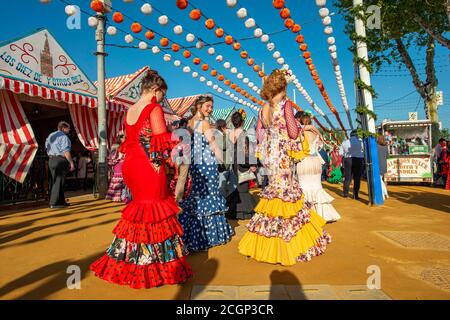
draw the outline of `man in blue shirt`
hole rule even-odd
[[[353,130],[350,135],[350,139],[344,140],[341,145],[339,150],[339,154],[343,157],[344,179],[344,184],[343,188],[344,198],[348,198],[350,184],[353,178],[353,199],[359,199],[360,182],[363,170],[364,152],[364,148],[363,141],[357,135],[357,131]]]
[[[47,153],[49,157],[49,168],[52,179],[52,185],[50,193],[50,208],[62,208],[68,205],[65,200],[64,191],[64,182],[66,173],[68,170],[73,171],[75,170],[74,163],[70,154],[71,146],[71,142],[67,135],[70,131],[70,125],[64,121],[58,122],[58,130],[50,134],[46,140],[45,145]]]
[[[325,163],[322,166],[322,170],[321,179],[322,181],[326,181],[328,177],[329,158],[327,150],[324,148],[323,148],[319,151],[319,155],[321,156]]]

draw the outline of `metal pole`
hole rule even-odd
[[[97,183],[99,198],[104,198],[106,195],[108,186],[107,167],[107,142],[106,107],[105,78],[105,56],[107,55],[104,50],[105,44],[105,29],[104,31],[106,16],[102,13],[98,13],[97,16],[98,23],[96,31],[97,51],[95,54],[97,56],[98,88],[98,97],[97,101],[98,103],[97,107],[98,111],[98,135],[99,139],[98,154],[97,177]]]
[[[381,180],[379,168],[377,146],[375,138],[372,136],[364,140],[366,172],[368,186],[369,200],[369,204],[380,205],[384,203],[381,186]],[[358,90],[357,101],[358,105],[362,105],[367,107],[367,109],[373,111],[373,98],[371,92],[365,89]],[[370,74],[364,63],[359,63],[355,71],[357,77],[369,87],[371,84]],[[360,118],[363,129],[368,131],[374,135],[376,132],[375,121],[373,118],[363,114]],[[368,61],[368,51],[366,41],[356,40],[356,49],[358,58]],[[362,38],[366,38],[366,31],[364,21],[356,15],[355,17],[355,30],[358,37]],[[356,8],[363,5],[363,0],[353,0],[353,6]]]

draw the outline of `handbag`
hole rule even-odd
[[[248,181],[255,180],[256,178],[255,174],[249,169],[248,171],[242,172],[238,171],[238,183],[240,184]]]

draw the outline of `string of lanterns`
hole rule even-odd
[[[311,75],[323,97],[327,105],[331,111],[335,116],[340,126],[344,132],[346,136],[348,135],[345,128],[336,109],[332,104],[327,92],[322,81],[319,76],[312,59],[311,54],[308,50],[308,46],[305,41],[305,37],[300,33],[301,29],[300,25],[295,23],[291,16],[290,10],[285,6],[285,0],[273,0],[273,6],[280,11],[280,17],[284,20],[284,24],[286,28],[291,29],[296,35],[296,41],[299,45],[299,49],[303,52],[303,57],[307,65]],[[326,25],[330,23],[332,18],[328,17],[329,19],[324,20],[323,23]]]
[[[327,41],[329,46],[328,48],[332,62],[333,68],[341,99],[343,106],[348,117],[348,121],[351,128],[353,131],[353,125],[351,120],[350,111],[347,100],[346,93],[342,76],[341,68],[339,63],[337,53],[337,49],[335,37],[333,37],[333,29],[331,25],[332,20],[330,16],[330,12],[326,5],[326,0],[316,0],[316,4],[319,8],[319,14],[325,27],[324,32],[328,36]]]

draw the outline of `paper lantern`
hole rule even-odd
[[[284,58],[281,57],[277,59],[277,63],[281,65],[283,65],[285,61]]]
[[[193,72],[192,75],[193,78],[197,78],[199,76],[198,72]]]
[[[215,23],[213,19],[210,18],[205,21],[205,25],[207,29],[211,30],[215,27]]]
[[[304,43],[299,46],[300,50],[305,52],[306,50],[307,52],[308,47],[306,43]]]
[[[303,57],[306,59],[311,58],[311,53],[309,52],[304,52]]]
[[[98,21],[96,17],[89,17],[88,20],[88,25],[93,28],[97,27],[98,23]]]
[[[128,43],[132,43],[134,40],[133,36],[129,34],[128,33],[125,37],[125,42]]]
[[[290,10],[288,8],[284,8],[280,11],[280,15],[282,19],[286,19],[290,17]]]
[[[324,29],[325,34],[330,35],[333,33],[333,28],[329,26]]]
[[[171,57],[172,58],[170,54],[165,54],[163,58],[164,61],[167,62],[171,61]]]
[[[289,18],[287,19],[286,19],[284,24],[286,28],[291,29],[295,23],[294,23],[293,19]]]
[[[243,19],[247,17],[247,10],[244,8],[242,8],[237,11],[237,16],[241,19]]]
[[[270,52],[274,50],[275,48],[275,44],[273,43],[268,43],[267,46],[266,45],[268,51]]]
[[[203,76],[202,75],[199,79],[200,82],[205,82],[206,80],[207,79]]]
[[[289,73],[293,73],[291,72],[293,71],[289,70],[289,65],[287,64],[283,64],[282,69],[288,71]]]
[[[261,70],[258,74],[260,78],[263,78],[265,75],[266,74],[262,71]]]
[[[258,38],[262,36],[263,34],[263,30],[260,28],[258,28],[254,30],[254,36]]]
[[[201,17],[201,11],[198,9],[193,9],[190,13],[190,15],[189,15],[191,19],[196,21],[200,19]]]
[[[252,18],[250,18],[246,20],[245,23],[245,27],[249,29],[254,28],[256,25],[256,23],[254,19]]]
[[[301,31],[301,28],[299,24],[294,24],[294,25],[291,29],[291,30],[293,33],[297,33]]]
[[[216,58],[217,63],[218,62],[222,62],[223,60],[223,56],[222,55],[218,55]]]
[[[278,51],[276,51],[275,53],[274,51],[273,58],[277,59],[281,57],[281,53]]]
[[[180,48],[181,47],[177,44],[173,43],[172,46],[172,51],[175,52],[179,52]]]
[[[204,48],[204,42],[202,41],[198,41],[196,44],[196,48],[200,50]]]
[[[246,59],[248,56],[248,52],[246,51],[242,51],[240,52],[240,56],[242,59]]]
[[[166,38],[161,38],[160,41],[160,45],[163,47],[167,47],[169,44],[169,40]]]
[[[218,76],[218,80],[221,81],[225,80],[224,79],[224,77],[222,74]]]
[[[188,1],[186,0],[176,0],[176,5],[179,9],[183,10],[187,8],[188,6]]]
[[[216,90],[218,89],[218,85],[216,83],[214,86],[213,84],[213,89]]]
[[[332,59],[336,60],[337,58],[337,52],[332,52],[330,55]]]
[[[186,41],[191,43],[195,41],[195,37],[192,33],[188,33],[186,36]]]
[[[303,44],[305,39],[303,35],[298,35],[296,38],[296,42],[300,44],[301,44],[302,42]]]
[[[152,51],[155,55],[156,54],[160,53],[160,48],[158,46],[154,46],[152,47]]]
[[[152,11],[153,13],[153,9],[152,7],[149,3],[145,3],[145,4],[141,6],[141,12],[145,15],[151,15]]]
[[[200,58],[195,58],[194,57],[193,62],[195,65],[199,65],[201,61]]]
[[[330,45],[334,45],[335,43],[335,38],[333,37],[328,37],[327,39],[327,43]]]
[[[232,74],[236,74],[238,70],[237,69],[236,67],[232,67],[230,70],[230,71]]]
[[[321,18],[323,18],[327,17],[330,13],[328,8],[321,8],[319,11],[319,16],[320,14]]]
[[[237,0],[227,0],[226,2],[228,7],[232,8],[236,6],[237,2]]]
[[[224,68],[229,69],[231,66],[230,62],[225,62],[224,64]]]
[[[51,0],[41,0],[39,1],[43,4],[47,4],[51,3]]]
[[[225,95],[229,96],[231,93],[228,89],[226,92],[225,90]]]
[[[209,65],[207,64],[203,64],[201,68],[202,68],[203,71],[208,71],[209,69]]]
[[[192,72],[191,71],[191,68],[189,66],[185,66],[183,69],[183,72],[188,73]]]
[[[227,79],[224,81],[225,85],[229,86],[231,83],[232,82],[228,79]]]
[[[213,83],[212,81],[207,81],[206,85],[210,87],[214,84]]]
[[[232,36],[231,35],[227,35],[225,38],[225,43],[229,45],[231,45],[233,42],[234,41]]]
[[[209,55],[214,55],[215,53],[215,48],[213,47],[208,48],[208,51],[207,51]]]
[[[335,52],[336,52],[337,48],[336,45],[329,46],[329,49],[328,49],[330,53]]]
[[[114,22],[117,23],[122,23],[124,20],[123,14],[119,12],[115,12],[112,17]]]
[[[189,50],[185,50],[183,53],[183,56],[186,58],[190,58],[191,56],[191,52]]]
[[[163,26],[167,25],[169,21],[168,17],[165,15],[163,15],[158,18],[158,23]]]
[[[233,83],[231,86],[231,87],[233,90],[237,88],[237,85]]]
[[[126,3],[131,3],[135,0],[122,0]]]
[[[309,65],[313,63],[313,60],[310,58],[309,58],[305,60],[305,62],[308,66]]]
[[[267,34],[263,34],[265,35],[262,35],[261,40],[263,43],[267,43],[270,39],[268,35]]]
[[[180,25],[176,25],[173,29],[174,33],[177,35],[181,35],[183,32],[183,27]]]
[[[115,36],[117,33],[117,28],[113,26],[109,26],[107,29],[107,31],[108,35],[113,36]]]
[[[136,33],[136,34],[141,32],[142,31],[142,27],[140,23],[134,22],[131,26],[131,28],[132,32]]]
[[[153,40],[155,37],[155,35],[153,31],[149,30],[145,33],[145,37],[149,40]]]
[[[219,87],[217,90],[220,94],[221,93],[223,92],[223,89]]]
[[[247,60],[247,64],[250,66],[252,66],[254,63],[254,59],[250,58]]]
[[[71,5],[67,5],[65,8],[65,12],[68,16],[72,16],[76,14],[77,12],[77,10],[75,6]]]
[[[237,76],[238,79],[241,80],[243,79],[243,74],[242,73],[238,73]]]
[[[236,89],[236,92],[241,93],[242,89],[240,87],[236,87],[235,91]]]
[[[273,6],[277,9],[282,9],[285,5],[285,1],[283,0],[273,0]]]
[[[99,0],[93,0],[90,5],[93,11],[97,12],[98,13],[102,13],[104,10],[103,2]],[[66,12],[67,14],[67,11]]]
[[[244,78],[243,80],[244,84],[248,84],[249,83],[249,79],[248,78]]]
[[[331,24],[332,20],[330,16],[326,16],[328,17],[323,18],[322,23],[323,21],[323,25],[327,26]]]
[[[239,42],[234,42],[233,45],[233,49],[237,51],[239,51],[241,48],[241,46]]]
[[[224,35],[224,30],[221,28],[217,28],[215,31],[215,35],[219,38],[223,37]]]
[[[177,67],[178,67],[182,64],[181,63],[179,60],[175,60],[174,62],[174,66]]]
[[[259,72],[260,70],[260,69],[259,65],[255,65],[254,64],[253,69],[255,72]]]
[[[316,5],[322,7],[326,5],[326,0],[316,0]]]
[[[147,43],[142,41],[140,42],[139,43],[139,49],[144,50],[146,50],[148,47]]]
[[[309,66],[308,64],[308,69],[311,71],[315,70],[315,65],[314,64],[310,64]]]

